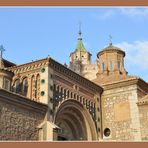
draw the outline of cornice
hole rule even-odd
[[[139,106],[148,105],[148,100],[143,101],[137,102],[138,107]]]
[[[48,59],[50,58],[47,58],[43,59],[35,61],[28,63],[27,63],[20,65],[14,66],[7,69],[9,70],[15,73],[15,74],[22,73],[34,70],[38,69],[45,66],[48,66]]]
[[[147,105],[148,105],[148,93],[147,95],[140,99],[137,103],[138,106]]]
[[[1,69],[0,67],[0,73],[5,73],[11,76],[15,75],[14,74],[12,71],[8,70],[6,69],[8,68],[6,68]]]
[[[138,77],[135,77],[127,79],[114,82],[110,83],[106,84],[108,83],[102,85],[102,87],[106,90],[117,88],[122,87],[128,86],[136,84],[142,88],[147,94],[148,92],[148,85],[145,81]]]

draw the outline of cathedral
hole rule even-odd
[[[99,141],[144,141],[148,140],[148,83],[139,77],[129,75],[124,66],[124,60],[126,53],[121,49],[114,46],[111,41],[108,46],[97,53],[97,58],[95,63],[91,63],[91,54],[85,47],[82,40],[81,31],[79,33],[76,47],[72,53],[70,53],[70,61],[69,65],[61,64],[50,57],[18,65],[15,64],[3,58],[2,54],[4,50],[3,46],[0,47],[1,54],[0,59],[0,140],[3,141]]]

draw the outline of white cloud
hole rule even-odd
[[[120,14],[125,15],[131,17],[147,17],[148,19],[148,8],[119,8],[120,12]]]
[[[148,70],[148,41],[136,41],[132,43],[124,42],[116,44],[116,46],[120,47],[120,48],[126,52],[126,57],[127,63],[136,68],[137,68],[137,66],[141,68],[139,69]]]
[[[96,13],[96,12],[92,14],[92,17],[98,20],[104,20],[109,19],[117,14],[124,16],[126,16],[132,18],[148,18],[148,8],[144,8],[128,7],[129,8],[125,7],[115,7],[117,8],[112,8],[104,9],[104,10],[102,9]]]

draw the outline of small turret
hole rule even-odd
[[[100,51],[101,52],[98,52],[97,56],[99,60],[100,68],[97,74],[97,78],[98,77],[101,75],[107,76],[112,75],[125,75],[126,77],[127,73],[124,67],[124,62],[125,52],[119,48],[114,46],[113,47],[112,41],[110,41],[109,46],[108,46]]]
[[[84,46],[83,42],[82,41],[82,37],[81,28],[79,28],[79,32],[78,36],[77,43],[75,50],[75,51],[70,54],[70,66],[69,68],[74,71],[80,74],[82,73],[83,65],[90,64],[91,64],[91,55],[86,49]]]

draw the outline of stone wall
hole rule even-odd
[[[93,64],[83,65],[82,72],[82,76],[90,80],[96,79],[96,73],[97,73],[99,69],[99,65],[98,67],[97,63]]]
[[[132,85],[130,86],[129,86],[114,88],[108,90],[104,90],[104,92],[102,98],[103,124],[103,133],[105,128],[109,128],[110,130],[110,136],[105,136],[104,134],[103,139],[106,140],[114,140],[118,141],[122,140],[127,141],[133,141],[131,140],[139,141],[141,137],[140,135],[140,131],[139,114],[137,104],[136,105],[137,99],[137,87],[136,85]]]
[[[148,105],[141,105],[139,106],[140,118],[140,127],[141,131],[142,141],[148,141]]]
[[[9,94],[10,96],[4,97],[10,92],[1,93],[1,89],[0,92],[3,96],[0,96],[0,140],[4,141],[8,140],[11,141],[16,140],[14,141],[27,140],[38,140],[39,133],[39,129],[37,127],[44,119],[45,114],[40,110],[40,111],[37,109],[39,106],[44,108],[45,110],[45,106],[40,104],[40,105],[35,102],[26,99],[16,95],[16,96],[13,94]],[[10,99],[7,97],[10,97],[12,100],[8,100]]]

